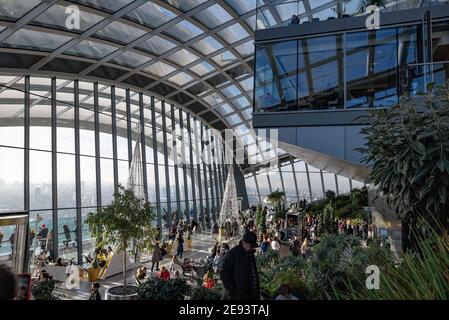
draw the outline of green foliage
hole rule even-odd
[[[49,281],[44,282],[40,282],[36,283],[36,285],[32,287],[31,291],[33,295],[36,300],[59,300],[58,298],[53,295],[53,293],[55,286],[55,281],[52,279],[47,280]]]
[[[272,250],[270,247],[264,254],[260,254],[256,256],[256,261],[259,272],[260,271],[264,272],[270,270],[271,268],[279,263],[280,256],[278,251]]]
[[[276,222],[281,219],[285,219],[287,210],[285,210],[280,206],[276,206],[274,210],[274,214],[273,218],[274,222]]]
[[[292,289],[293,293],[302,296],[307,296],[307,292],[304,281],[304,273],[305,261],[300,257],[286,257],[272,262],[271,267],[264,272],[260,272],[261,289],[267,293],[271,297],[275,297],[279,288],[283,284],[288,284]]]
[[[280,204],[283,202],[284,202],[285,197],[285,193],[281,191],[277,190],[267,195],[267,201],[271,203],[271,204],[275,206]]]
[[[371,167],[371,179],[378,193],[384,194],[388,204],[393,208],[397,208],[400,217],[407,223],[412,225],[416,223],[418,215],[423,215],[427,221],[433,221],[432,226],[439,224],[443,225],[447,231],[449,224],[449,210],[447,198],[449,194],[449,89],[447,84],[435,88],[434,94],[419,100],[407,97],[401,99],[399,105],[392,108],[370,110],[371,125],[361,130],[367,140],[366,147],[360,150],[366,154],[363,160]]]
[[[191,288],[184,279],[179,278],[166,280],[159,278],[151,278],[138,287],[138,295],[140,300],[184,300],[186,296],[190,295]]]
[[[407,252],[401,255],[397,261],[390,259],[383,259],[384,264],[380,276],[380,286],[379,290],[369,290],[365,288],[365,279],[349,278],[347,285],[348,290],[344,291],[338,290],[334,291],[338,299],[384,300],[449,300],[449,237],[447,232],[435,232],[434,230],[427,236],[418,235],[418,252]]]
[[[307,210],[308,213],[312,215],[318,216],[322,215],[321,214],[328,202],[327,200],[323,199],[310,204]]]
[[[266,231],[266,213],[262,206],[258,205],[257,207],[255,221],[257,228],[263,233],[267,232]]]
[[[223,292],[223,288],[222,287],[217,285],[215,288],[211,289],[203,287],[200,282],[200,284],[199,285],[194,288],[193,288],[190,299],[193,300],[220,300],[222,296]]]
[[[331,190],[327,190],[326,192],[325,190],[325,198],[328,200],[334,200],[336,196],[336,193],[335,192]]]
[[[391,256],[386,249],[375,244],[366,248],[362,247],[358,238],[346,235],[326,235],[319,244],[314,247],[313,253],[306,266],[305,275],[306,286],[311,297],[315,299],[331,299],[335,298],[335,292],[348,292],[348,283],[349,279],[356,279],[361,283],[362,279],[366,279],[365,269],[369,265],[374,264],[381,268],[392,260]]]
[[[151,248],[157,232],[156,228],[152,224],[155,218],[155,213],[153,207],[147,202],[142,199],[135,196],[132,190],[119,184],[119,189],[117,193],[114,193],[114,198],[111,204],[104,208],[101,208],[95,212],[89,212],[84,222],[88,225],[91,234],[96,240],[98,246],[102,247],[106,245],[111,245],[116,246],[116,250],[126,252],[130,241],[135,239],[135,249],[140,251]],[[126,288],[126,268],[124,264],[123,275],[123,283]],[[125,254],[124,259],[127,259]]]
[[[330,201],[324,208],[320,216],[321,217],[319,225],[319,230],[320,234],[331,234],[336,232],[334,224],[335,213],[335,209],[334,205],[332,201]]]
[[[87,216],[85,222],[88,226],[91,234],[96,240],[98,246],[111,245],[117,246],[117,251],[126,251],[129,241],[133,239],[137,241],[137,245],[139,249],[150,248],[156,234],[156,230],[152,224],[155,218],[154,209],[149,203],[135,196],[132,190],[119,185],[119,192],[115,193],[113,202],[109,205],[94,212],[90,212]]]

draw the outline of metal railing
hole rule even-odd
[[[314,1],[309,1],[309,5],[307,9],[302,0],[256,0],[256,30],[290,25],[344,18],[361,15],[365,15],[365,5],[366,1],[358,0],[330,0],[326,2],[322,2],[317,6],[313,6]],[[449,4],[449,0],[385,0],[384,5],[379,7],[381,12],[392,12],[415,8]]]

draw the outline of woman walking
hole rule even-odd
[[[156,242],[155,246],[154,244],[154,249],[152,255],[151,262],[152,260],[151,272],[153,272],[155,264],[156,266],[156,271],[159,271],[159,264],[161,256],[161,251],[159,247],[159,242]]]

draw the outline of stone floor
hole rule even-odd
[[[209,233],[205,233],[201,234],[194,234],[192,237],[192,249],[185,248],[183,258],[197,259],[204,258],[208,255],[208,249],[214,246],[214,245],[218,240]],[[90,293],[90,287],[92,283],[87,280],[87,278],[83,278],[80,283],[80,289],[67,289],[64,283],[58,283],[54,292],[61,300],[88,300]],[[101,285],[100,292],[102,297],[104,298],[106,289],[115,286],[123,284],[123,278],[121,273],[116,275],[107,278],[107,279],[98,281]],[[136,270],[134,269],[127,272],[127,284],[135,285],[134,277]],[[150,257],[144,255],[141,260],[145,262],[140,264],[146,266],[149,271],[151,268],[151,264]],[[165,266],[168,268],[171,262],[171,255],[160,263],[159,267]],[[231,247],[236,244],[239,239],[231,239],[228,241],[224,241],[229,243]]]

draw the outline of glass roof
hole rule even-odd
[[[125,17],[130,19],[138,23],[154,28],[158,27],[163,24],[171,20],[176,17],[176,14],[158,5],[151,2],[147,2],[136,9],[127,14]]]
[[[20,18],[39,4],[42,1],[34,0],[23,1],[11,0],[0,0],[0,18],[3,20],[15,21]]]
[[[253,38],[255,29],[282,24],[290,19],[292,14],[300,14],[309,19],[318,17],[326,19],[334,13],[329,11],[336,1],[328,0],[305,0],[291,4],[289,0],[261,1],[264,21],[260,19],[260,13],[256,16],[256,0],[150,0],[146,1],[126,0],[79,0],[57,1],[19,0],[0,0],[0,52],[6,48],[15,48],[14,52],[35,55],[37,51],[45,52],[38,57],[49,53],[48,61],[63,58],[70,61],[71,68],[57,71],[62,73],[66,72],[73,78],[75,74],[96,74],[104,80],[109,80],[109,85],[116,82],[117,109],[121,108],[124,91],[120,88],[134,84],[145,89],[145,93],[195,113],[204,118],[213,127],[222,123],[229,128],[250,129],[252,125],[253,56],[254,52]],[[67,16],[66,9],[70,5],[78,5],[80,12],[80,29],[71,29],[66,23]],[[80,89],[87,98],[79,103],[89,104],[92,95],[92,85],[83,88],[83,82],[80,82]],[[25,16],[23,25],[18,29],[10,29],[11,33],[5,33],[12,23]],[[355,11],[357,0],[348,5],[350,12]],[[39,73],[40,66],[25,66]],[[38,5],[40,10],[33,10]]]

